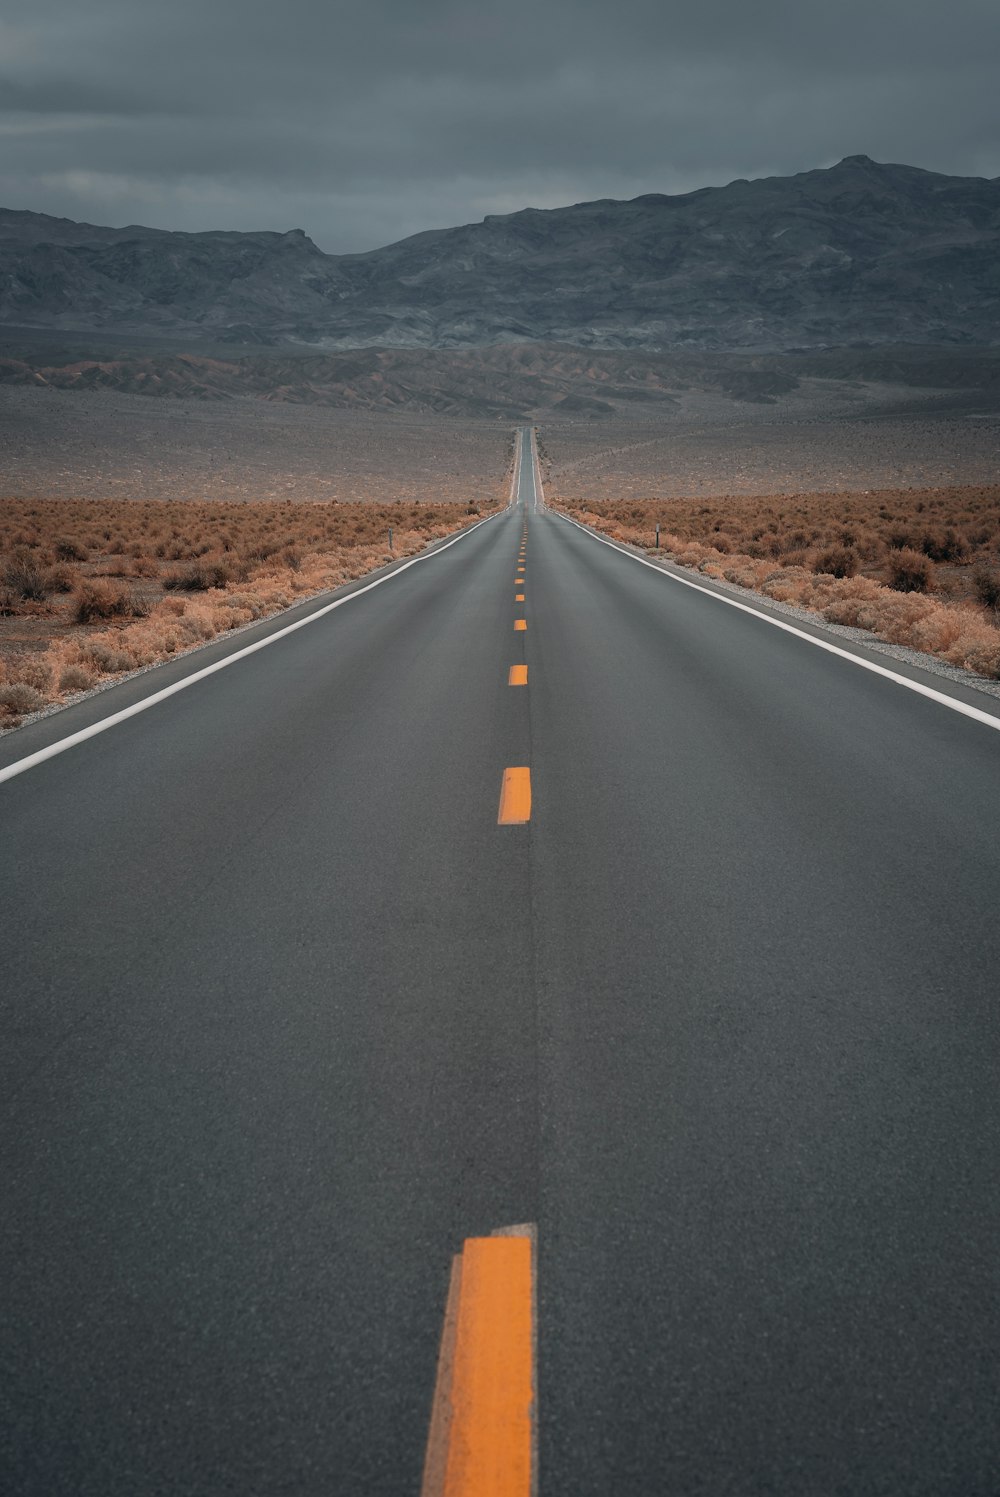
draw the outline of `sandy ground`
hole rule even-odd
[[[213,401],[190,399],[164,401],[120,392],[64,392],[26,387],[0,387],[0,497],[259,500],[467,500],[500,495],[510,452],[512,427],[507,422],[421,418],[286,404],[250,398]]]
[[[550,422],[539,430],[547,483],[553,494],[567,501],[732,494],[736,495],[853,490],[996,482],[1000,476],[1000,412],[977,396],[813,381],[773,405],[752,405],[702,393],[685,394],[676,413],[636,421]]]
[[[349,500],[480,499],[501,495],[511,448],[513,422],[307,406],[252,398],[159,400],[115,391],[70,392],[0,385],[0,497]],[[755,404],[693,389],[678,395],[676,406],[598,419],[543,419],[539,429],[546,478],[554,495],[569,501],[709,495],[831,491],[994,482],[1000,478],[1000,412],[996,395],[810,379],[773,404]]]

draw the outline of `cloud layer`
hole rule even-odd
[[[848,0],[824,9],[793,0],[617,0],[511,0],[504,5],[423,0],[176,0],[168,7],[145,0],[35,0],[20,19],[0,23],[0,204],[108,223],[142,222],[171,229],[302,227],[331,252],[372,248],[421,229],[472,221],[487,213],[653,191],[678,192],[739,177],[799,171],[857,153],[966,175],[1000,175],[1000,140],[993,61],[1000,53],[1000,6],[984,0]]]

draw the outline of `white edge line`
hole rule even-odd
[[[772,626],[874,674],[878,675],[995,730],[1000,732],[1000,718],[967,704],[813,635],[771,615],[767,612],[726,596],[705,585],[678,575],[617,544],[558,510],[551,509],[551,513],[573,525],[591,538],[610,547],[632,560],[651,569],[663,578],[696,590],[702,595],[752,616]]]
[[[393,571],[342,597],[336,599],[305,617],[287,625],[264,638],[244,647],[164,688],[148,697],[7,766],[0,769],[0,783],[7,781],[89,739],[117,725],[306,626],[400,575],[414,565],[434,558],[505,512],[499,511],[480,520],[434,549],[412,558],[397,567]]]

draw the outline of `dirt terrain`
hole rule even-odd
[[[490,390],[509,413],[502,418],[419,414],[404,404],[392,409],[301,403],[253,394],[159,399],[118,390],[0,384],[0,497],[256,500],[464,500],[499,494],[517,420],[537,420],[548,487],[565,500],[819,491],[992,482],[1000,472],[1000,394],[991,359],[934,357],[927,368],[891,361],[872,378],[860,354],[818,376],[815,356],[803,368],[788,360],[784,390],[775,367],[693,359],[656,362],[618,355],[595,361],[574,350],[518,348],[489,360],[455,355],[435,366],[373,364],[363,389],[389,391],[402,402],[422,376],[425,394],[454,405],[485,400]]]
[[[540,443],[547,493],[567,502],[856,490],[994,482],[1000,475],[1000,411],[980,392],[916,391],[908,387],[814,380],[770,405],[738,403],[703,392],[687,392],[672,416],[655,420],[576,422],[554,419],[541,422]]]
[[[447,421],[426,417],[328,409],[240,397],[216,401],[187,398],[165,401],[112,391],[59,391],[45,388],[1,386],[0,391],[0,497],[229,500],[464,501],[500,495],[512,444],[512,424],[493,421]]]

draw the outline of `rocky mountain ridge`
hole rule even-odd
[[[114,229],[0,209],[0,325],[188,340],[192,345],[312,345],[325,350],[373,347],[453,349],[535,341],[599,349],[775,351],[860,344],[991,345],[1000,342],[1000,179],[954,177],[856,156],[825,169],[667,196],[655,195],[487,217],[481,224],[426,232],[365,254],[327,255],[303,233],[173,232],[137,227]]]

